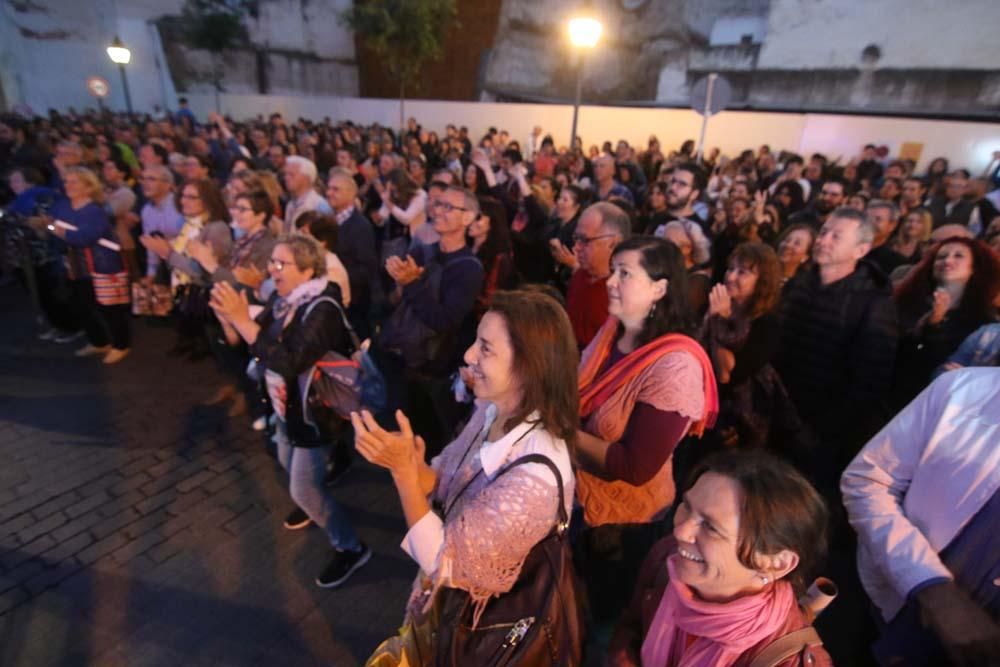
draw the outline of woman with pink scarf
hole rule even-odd
[[[611,641],[607,664],[616,667],[766,667],[829,666],[833,662],[810,627],[811,619],[830,601],[805,592],[814,570],[825,556],[827,511],[820,496],[793,467],[771,455],[758,451],[732,451],[710,456],[692,472],[691,481],[675,512],[673,535],[655,544],[643,566],[630,607],[626,610]]]

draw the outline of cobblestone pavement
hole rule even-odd
[[[35,340],[28,300],[14,287],[0,289],[0,580],[0,666],[91,665],[357,665],[398,625],[414,567],[397,546],[405,527],[388,475],[359,461],[336,486],[335,495],[350,511],[362,536],[375,550],[374,558],[339,590],[321,590],[312,582],[328,558],[328,544],[317,529],[288,532],[280,524],[291,507],[284,476],[245,417],[227,420],[223,409],[199,406],[220,383],[213,363],[170,360],[164,353],[174,339],[169,329],[133,320],[135,341],[132,354],[115,367],[72,356],[76,344],[60,345]]]

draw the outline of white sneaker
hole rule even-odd
[[[130,351],[128,348],[122,349],[113,348],[104,356],[103,363],[109,365],[118,363],[128,355]]]
[[[74,356],[81,357],[104,355],[110,351],[110,346],[104,346],[98,347],[88,344],[85,346],[75,351]]]
[[[44,341],[52,341],[56,339],[59,335],[59,331],[54,328],[49,328],[38,335],[38,339]]]

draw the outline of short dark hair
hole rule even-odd
[[[179,97],[178,100],[179,105],[184,106],[188,105],[188,99],[185,97]]]
[[[509,159],[513,164],[518,164],[523,162],[523,157],[520,151],[516,149],[512,148],[508,148],[502,153],[502,157]]]
[[[165,147],[158,143],[148,143],[148,145],[158,157],[165,166],[169,164],[169,153]]]
[[[265,191],[260,189],[256,189],[241,193],[236,196],[236,200],[245,199],[249,202],[252,210],[255,214],[265,213],[264,225],[266,225],[269,219],[274,213],[272,202],[269,194]]]
[[[642,330],[636,340],[636,347],[640,347],[667,333],[689,334],[693,329],[692,315],[689,303],[687,273],[681,251],[672,243],[663,239],[651,236],[636,236],[628,239],[617,245],[613,251],[612,258],[626,251],[638,251],[640,259],[640,265],[654,282],[665,278],[669,283],[666,295],[656,302],[650,315],[644,322]]]
[[[799,555],[799,563],[787,576],[797,596],[803,595],[826,556],[828,510],[822,498],[801,473],[788,463],[772,454],[758,450],[726,450],[709,456],[695,466],[690,475],[685,490],[689,490],[705,474],[711,472],[728,478],[736,482],[741,492],[737,552],[740,563],[750,569],[760,568],[755,555],[772,555],[786,549]]]
[[[333,253],[337,253],[338,237],[338,224],[333,216],[326,214],[321,214],[314,212],[309,212],[301,217],[305,217],[310,213],[315,213],[307,221],[310,234],[329,252]]]
[[[704,192],[704,189],[706,185],[706,176],[704,170],[699,166],[691,161],[677,165],[674,169],[674,171],[684,171],[691,174],[693,178],[693,183],[692,187],[700,193]]]

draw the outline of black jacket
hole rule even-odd
[[[352,352],[350,338],[343,324],[340,314],[334,305],[325,302],[317,304],[306,318],[307,304],[300,305],[288,326],[282,329],[272,313],[278,294],[273,294],[262,312],[255,321],[262,327],[255,342],[250,348],[250,352],[259,365],[280,375],[285,381],[287,392],[285,418],[289,438],[295,446],[314,447],[329,444],[315,429],[305,423],[297,376],[310,369],[327,351],[335,351],[348,357]],[[331,281],[321,296],[332,298],[342,304],[340,288]],[[338,425],[327,424],[326,432],[334,431]]]
[[[356,208],[350,217],[339,226],[336,253],[347,271],[351,292],[351,311],[359,313],[367,313],[372,297],[371,293],[377,277],[379,268],[373,224],[361,213]]]
[[[898,340],[898,319],[888,280],[874,265],[862,260],[852,274],[827,286],[821,285],[817,267],[800,272],[785,285],[779,314],[782,330],[775,365],[803,419],[824,442],[837,449],[837,459],[844,465],[889,416],[887,408]]]
[[[946,224],[956,224],[964,226],[968,224],[970,216],[975,204],[964,199],[955,204],[949,213],[947,210],[947,201],[943,198],[934,198],[927,207],[933,218],[933,226],[935,229]]]

